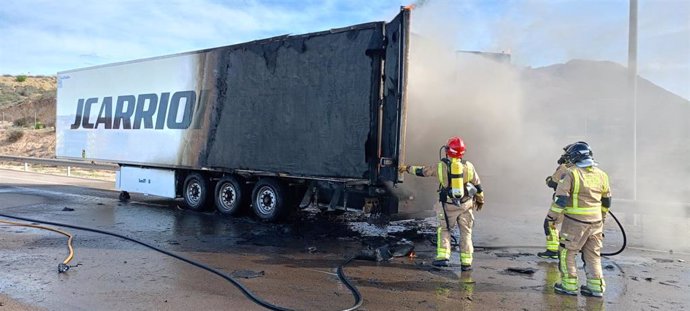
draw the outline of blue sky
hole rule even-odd
[[[86,1],[70,0],[3,0],[0,9],[0,74],[54,74],[59,71],[140,58],[170,54],[248,41],[283,34],[299,34],[373,21],[388,20],[395,16],[400,6],[415,1],[411,0],[294,0],[152,0],[144,1],[122,0]],[[579,59],[609,60],[627,65],[628,0],[516,0],[494,1],[462,0],[428,0],[413,14],[413,29],[424,35],[440,35],[456,49],[490,51],[511,51],[515,65],[537,67]],[[685,98],[690,98],[690,0],[639,0],[639,74]]]

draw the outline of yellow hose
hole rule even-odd
[[[68,237],[67,245],[69,250],[69,254],[67,258],[61,263],[68,268],[67,264],[73,259],[74,255],[74,250],[72,244],[73,239],[73,235],[65,231],[54,228],[31,224],[14,222],[10,221],[0,220],[0,224],[3,224],[15,226],[29,227],[34,228],[46,230],[58,233]],[[62,271],[60,267],[59,270],[60,272],[64,272],[67,270]]]

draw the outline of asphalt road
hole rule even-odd
[[[118,202],[112,183],[82,179],[0,170],[0,213],[96,228],[116,232],[136,238],[235,275],[248,288],[271,303],[300,310],[338,310],[352,306],[353,299],[348,290],[336,277],[335,268],[347,257],[368,246],[375,246],[400,240],[403,236],[365,237],[349,230],[346,219],[329,215],[307,214],[288,224],[264,224],[249,217],[227,218],[212,212],[196,213],[179,209],[178,202],[134,195],[130,203]],[[344,271],[364,295],[363,310],[682,310],[690,308],[690,256],[684,253],[628,249],[623,255],[603,259],[608,288],[605,299],[560,296],[553,293],[552,284],[558,280],[557,263],[533,256],[539,249],[476,250],[474,271],[461,273],[457,268],[438,270],[429,265],[435,250],[426,237],[408,233],[404,236],[415,243],[417,257],[402,257],[379,263],[359,260],[347,266]],[[68,273],[57,274],[57,266],[67,254],[65,238],[51,232],[30,228],[0,225],[0,310],[262,310],[231,284],[216,276],[138,245],[112,237],[72,229],[76,254]],[[507,222],[506,218],[489,212],[476,227],[475,245],[490,244],[500,236],[513,236],[520,245],[533,245],[542,239],[538,234],[525,238],[515,237],[514,231],[527,226],[522,222]],[[535,268],[534,274],[510,273],[506,268]],[[526,233],[534,230],[522,228]]]

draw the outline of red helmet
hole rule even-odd
[[[465,152],[466,148],[464,142],[460,137],[454,136],[450,138],[449,138],[446,144],[446,153],[447,157],[454,158],[462,158]]]

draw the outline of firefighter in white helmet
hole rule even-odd
[[[461,270],[466,271],[471,270],[473,257],[472,230],[474,222],[474,208],[478,211],[482,209],[484,202],[484,196],[479,177],[472,163],[462,159],[465,151],[465,145],[462,139],[458,137],[451,137],[444,147],[446,156],[442,158],[436,167],[424,166],[413,166],[401,165],[398,170],[422,177],[437,176],[439,180],[439,201],[436,207],[439,223],[437,230],[437,253],[432,265],[439,266],[448,266],[451,253],[451,230],[458,224],[460,228],[460,252]]]
[[[602,297],[605,290],[605,284],[602,271],[600,253],[603,241],[603,222],[611,205],[611,193],[608,176],[604,171],[598,168],[592,157],[591,150],[587,144],[581,143],[576,143],[569,147],[566,153],[568,160],[574,164],[557,186],[555,204],[549,214],[553,217],[563,214],[564,218],[560,235],[559,260],[559,267],[561,275],[561,282],[554,285],[556,293],[568,295],[577,295],[578,285],[576,258],[577,253],[581,251],[583,255],[587,279],[586,284],[580,287],[580,293],[587,296]]]
[[[543,226],[546,238],[546,252],[539,252],[537,255],[542,258],[558,259],[559,236],[558,229],[563,220],[562,214],[555,215],[547,214]],[[567,158],[566,151],[574,144],[570,144],[563,148],[564,153],[560,157],[557,162],[558,166],[554,173],[545,179],[547,187],[552,188],[554,192],[552,199],[551,209],[555,207],[555,202],[552,201],[555,199],[555,192],[559,181],[564,178],[567,173],[569,168],[573,165]],[[577,142],[582,143],[587,144],[584,142]]]

